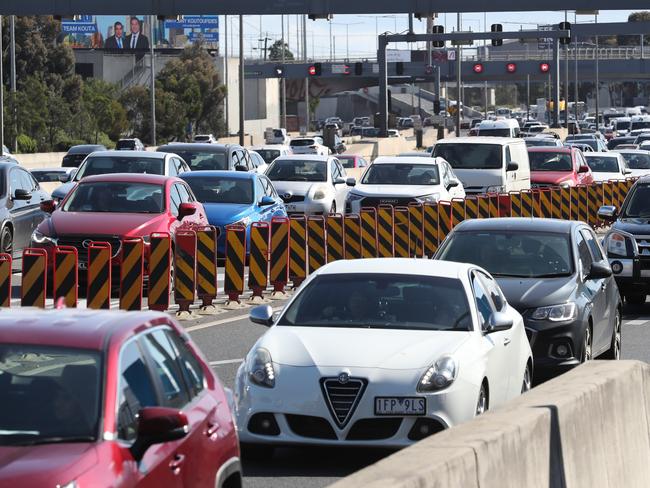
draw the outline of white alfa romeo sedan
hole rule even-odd
[[[251,310],[250,321],[271,327],[255,344],[238,370],[235,387],[238,429],[241,442],[252,453],[268,455],[275,445],[300,445],[304,444],[402,447],[496,407],[528,390],[532,380],[532,355],[520,314],[508,304],[494,279],[484,270],[472,265],[440,261],[405,259],[367,259],[330,263],[312,274],[280,314],[275,318],[270,306],[261,306]]]

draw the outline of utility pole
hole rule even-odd
[[[281,81],[282,112],[281,127],[286,129],[287,122],[286,105],[286,78],[283,70],[283,75]],[[285,35],[284,14],[281,17],[282,30],[281,31],[281,59],[283,66],[284,71],[285,57]]]
[[[155,98],[155,72],[154,49],[154,45],[155,41],[153,36],[154,34],[154,19],[157,18],[153,15],[150,15],[151,36],[150,43],[150,79],[151,77],[150,85],[151,107],[151,142],[154,147],[156,144],[156,121]]]
[[[0,63],[0,157],[4,155],[4,92],[3,69],[3,63],[1,62]],[[3,51],[2,40],[2,15],[0,15],[0,61],[1,61],[1,55]]]
[[[239,144],[244,147],[244,129],[245,115],[244,94],[245,96],[244,87],[245,83],[244,62],[244,50],[243,15],[239,14],[239,81],[238,79],[239,86]]]
[[[462,50],[460,42],[458,42],[456,50],[456,61],[457,89],[456,122],[456,137],[460,137],[461,123],[461,80]],[[460,32],[461,30],[461,14],[457,12],[457,31]]]
[[[599,36],[596,36],[595,39],[596,44],[595,57],[595,93],[596,125],[596,132],[598,132],[600,127],[599,120]],[[595,18],[596,25],[598,20],[598,16],[596,13]]]
[[[15,46],[16,48],[15,39],[15,15],[10,15],[10,26],[11,44],[10,53],[11,59],[10,63],[11,69],[11,84],[12,110],[14,127],[13,134],[13,145],[12,145],[14,152],[18,152],[17,139],[17,121],[16,98],[16,53]]]
[[[577,123],[578,117],[578,100],[579,96],[578,83],[578,39],[577,34],[574,39],[574,115]],[[574,17],[574,24],[577,24],[577,10]]]
[[[569,119],[568,120],[569,112],[568,104],[569,98],[569,50],[568,52],[569,45],[565,43],[564,47],[565,63],[565,79],[564,83],[565,87],[563,91],[564,92],[565,104],[564,114],[565,116],[565,127],[567,128],[570,126],[568,125]],[[568,22],[568,12],[569,11],[565,10],[565,22]]]
[[[228,17],[226,14],[224,17],[225,31],[225,36],[224,73],[226,90],[224,103],[225,105],[225,122],[226,136],[230,136],[229,123],[229,89],[228,91],[229,83],[229,73],[228,42]]]
[[[307,76],[305,79],[305,115],[306,113],[305,122],[305,128],[307,134],[310,129],[310,118],[309,95],[309,79]],[[302,26],[303,30],[302,34],[303,48],[303,61],[306,62],[307,60],[307,48],[306,50],[307,42],[306,24],[307,16],[303,14],[302,19]]]

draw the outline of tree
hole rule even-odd
[[[284,49],[284,60],[294,60],[294,55],[289,49],[288,43],[281,41],[283,40],[279,40],[273,43],[269,49],[269,54],[268,56],[269,60],[276,61],[282,60],[282,53]]]
[[[620,34],[616,37],[619,46],[630,46],[639,45],[640,41],[640,35],[630,35]],[[650,21],[650,11],[638,11],[636,12],[632,12],[628,17],[628,22],[646,22]],[[650,36],[646,35],[644,38],[644,45],[650,45]]]

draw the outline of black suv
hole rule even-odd
[[[650,176],[645,176],[638,180],[630,190],[621,208],[613,206],[604,206],[599,209],[598,215],[600,219],[613,222],[603,241],[603,245],[620,291],[628,303],[639,305],[645,303],[646,297],[650,292]]]

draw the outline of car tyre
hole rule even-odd
[[[274,446],[270,445],[262,444],[254,444],[242,443],[241,448],[242,458],[246,461],[266,461],[270,460],[273,456],[274,450]]]
[[[602,354],[602,359],[616,360],[620,360],[621,346],[621,322],[622,324],[621,314],[620,310],[617,310],[615,316],[615,321],[613,334],[611,344],[609,350]]]
[[[592,359],[592,339],[591,328],[588,326],[585,331],[583,338],[583,342],[581,359],[580,363],[584,363]]]
[[[628,304],[633,305],[643,305],[646,301],[646,295],[644,294],[628,294],[630,295],[625,295],[625,300]]]
[[[531,367],[529,363],[527,363],[522,383],[522,387],[521,392],[522,394],[528,391],[532,388],[532,374]]]
[[[479,393],[476,407],[475,416],[481,415],[487,411],[489,406],[488,403],[489,401],[487,388],[485,382],[483,382],[480,389]]]
[[[10,227],[5,226],[0,234],[0,252],[9,254],[13,256],[13,237]]]

